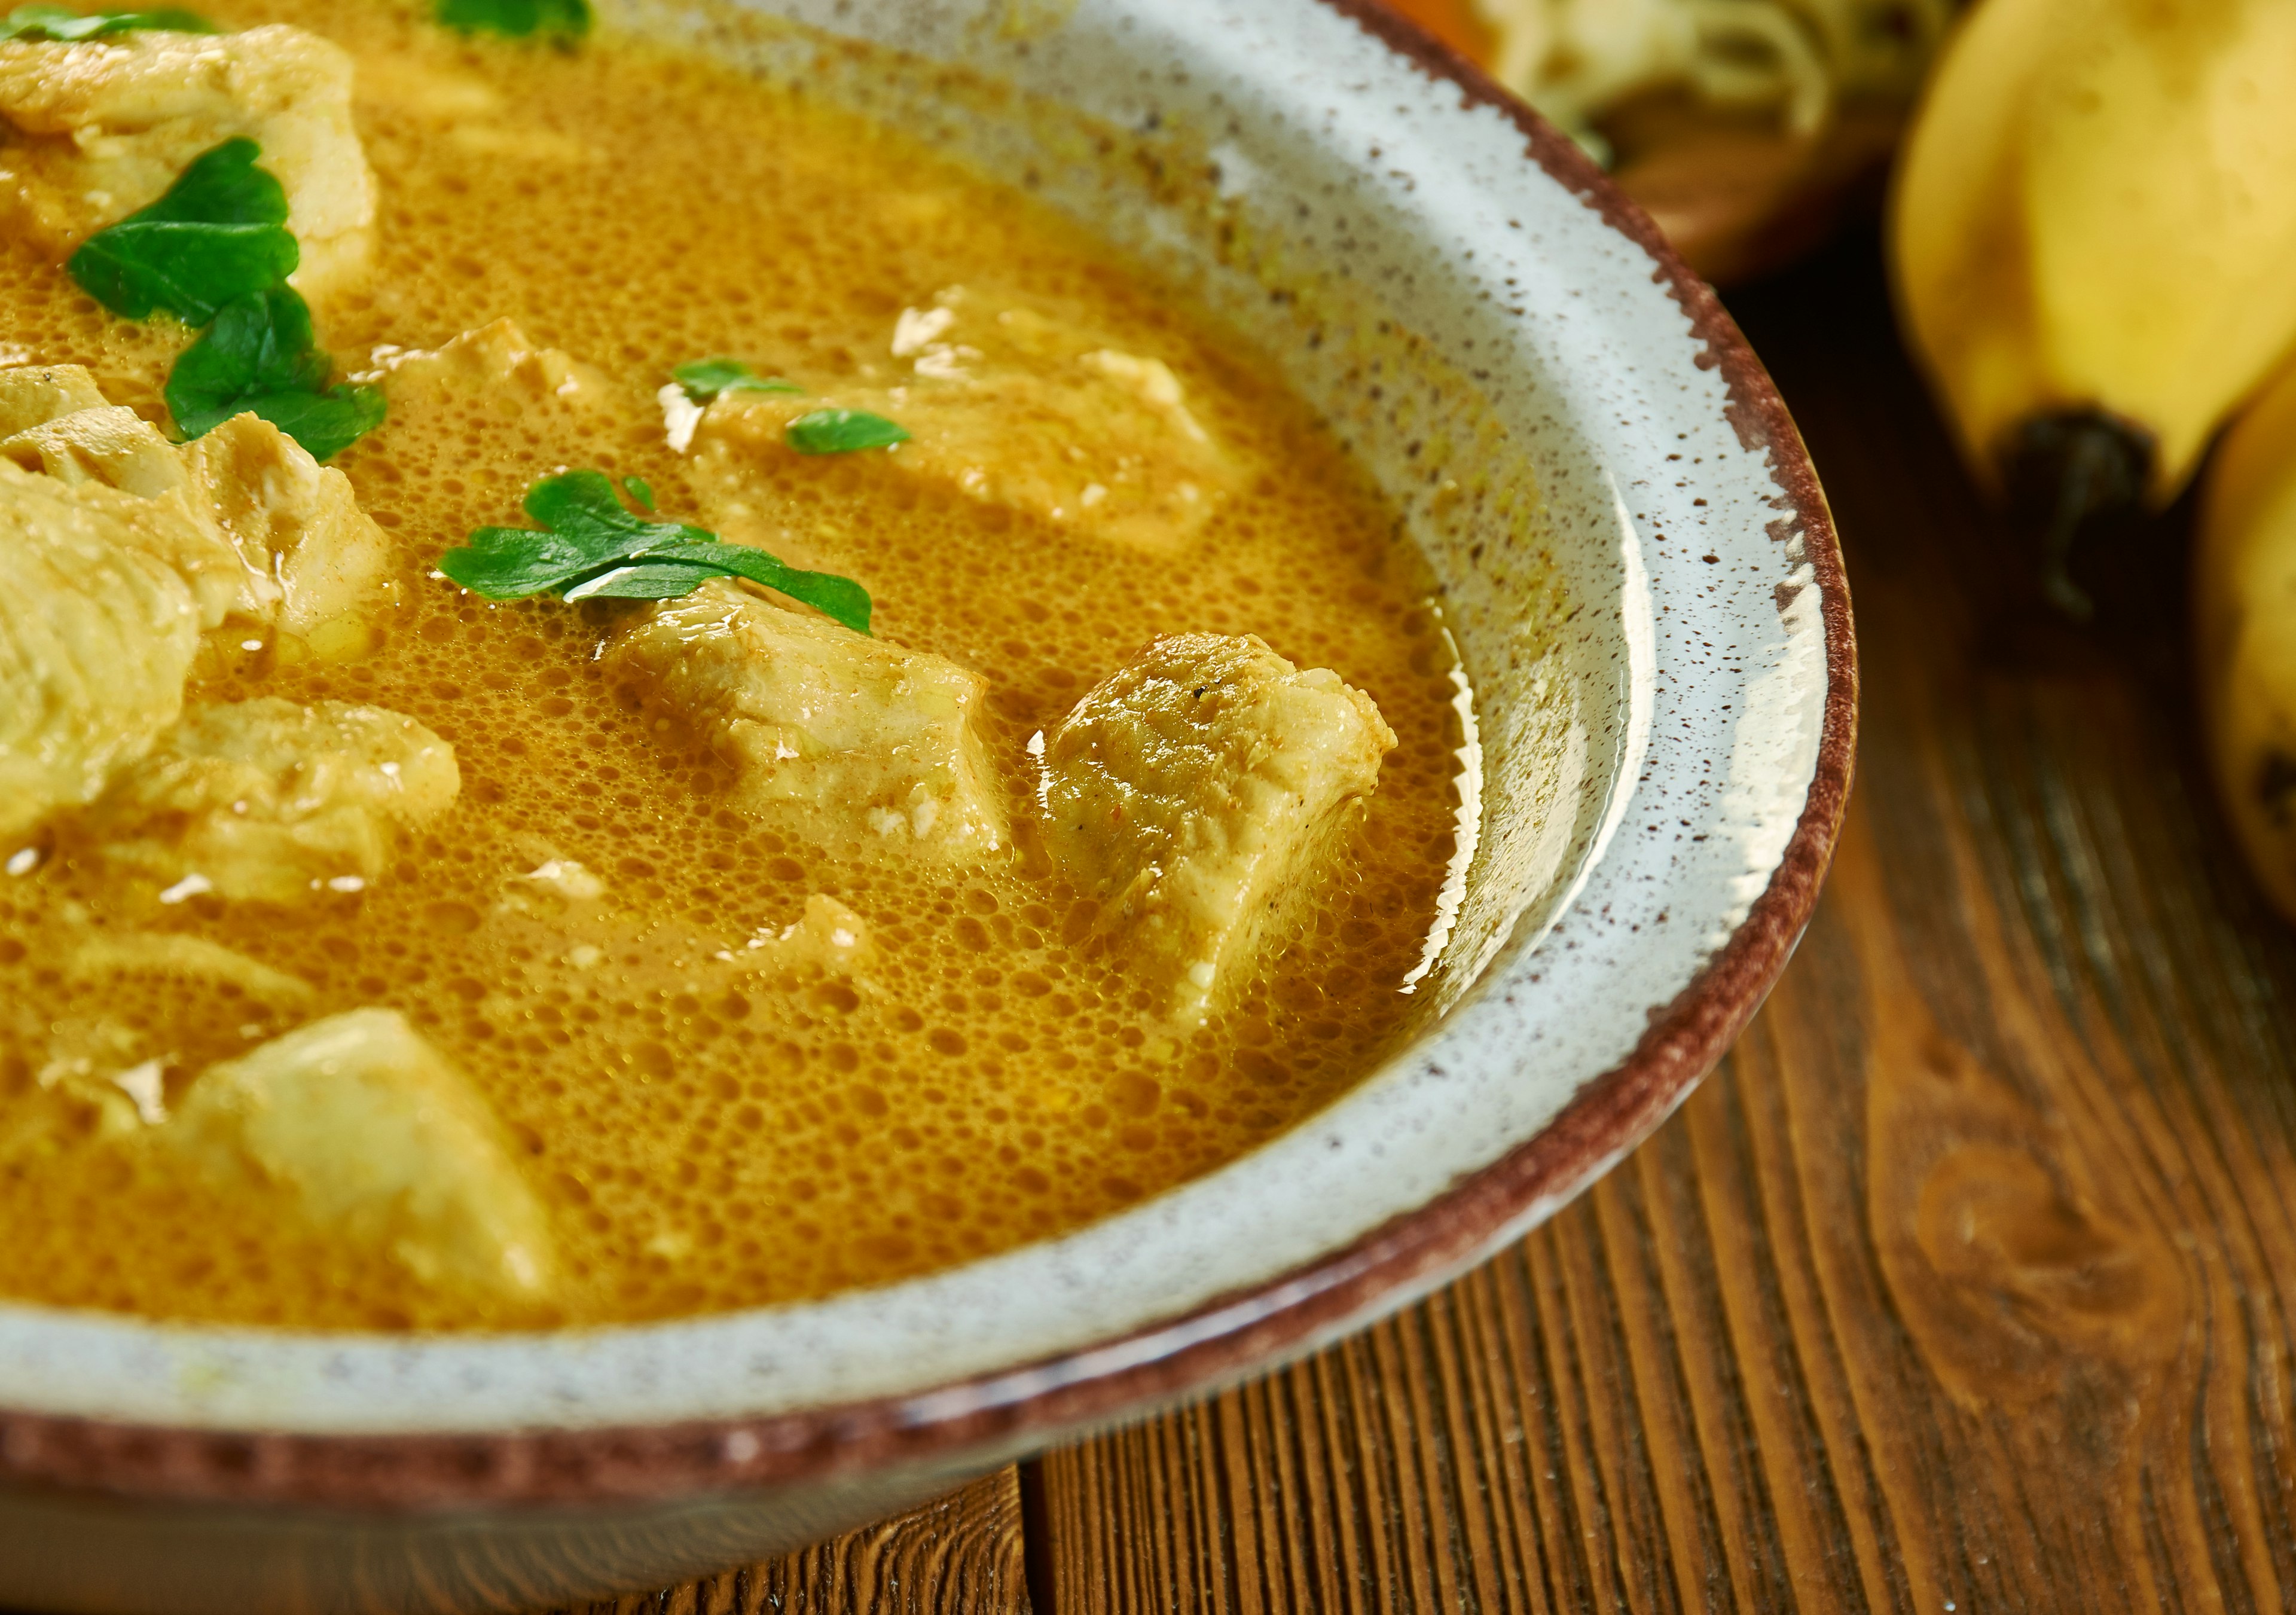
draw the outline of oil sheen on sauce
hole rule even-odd
[[[603,414],[504,404],[391,423],[337,460],[397,544],[398,594],[365,656],[319,663],[271,640],[210,655],[188,699],[369,701],[419,717],[456,747],[463,794],[382,881],[286,912],[197,897],[166,906],[110,887],[62,831],[37,870],[0,878],[0,1119],[39,1099],[37,1071],[61,1039],[99,1037],[162,1062],[170,1094],[207,1066],[316,1017],[373,1004],[402,1009],[496,1108],[554,1222],[569,1282],[553,1316],[509,1317],[427,1291],[386,1258],[323,1243],[259,1193],[218,1194],[155,1152],[89,1132],[0,1163],[0,1296],[176,1318],[320,1327],[451,1329],[648,1319],[805,1299],[910,1276],[1074,1229],[1221,1165],[1323,1107],[1408,1035],[1414,999],[1397,990],[1419,961],[1454,844],[1455,687],[1430,575],[1374,490],[1265,360],[1062,217],[882,128],[692,59],[603,37],[570,52],[447,36],[410,7],[282,2],[207,7],[224,24],[289,21],[335,38],[360,60],[360,129],[383,190],[375,267],[365,288],[322,307],[321,339],[355,372],[380,344],[429,348],[503,316],[603,372],[632,402]],[[699,512],[692,463],[669,447],[654,395],[675,363],[722,352],[803,373],[851,373],[901,312],[947,287],[980,285],[1081,312],[1127,350],[1166,359],[1205,425],[1264,469],[1177,559],[1157,559],[926,488],[898,488],[839,459],[784,456],[758,497],[802,521],[806,562],[867,577],[882,635],[979,669],[992,686],[987,734],[1016,820],[1032,808],[1029,740],[1153,635],[1190,629],[1258,634],[1300,666],[1330,668],[1371,695],[1399,737],[1358,832],[1295,939],[1201,1032],[1177,1040],[1103,946],[1078,934],[1073,897],[1025,864],[958,875],[899,862],[842,863],[728,810],[724,766],[669,744],[602,679],[594,652],[627,605],[481,602],[434,575],[437,556],[478,525],[512,522],[528,484],[566,465],[645,479],[668,515]],[[0,351],[92,367],[111,396],[153,418],[181,333],[113,319],[41,256],[0,242]],[[293,1006],[159,979],[74,981],[58,960],[87,930],[186,932],[311,985]],[[867,922],[868,966],[854,979],[750,969],[745,941],[794,922],[815,893],[832,895]],[[483,126],[412,111],[405,84],[440,71],[488,81],[499,103]],[[578,911],[517,895],[544,857],[578,860],[609,891]]]

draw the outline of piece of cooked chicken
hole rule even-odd
[[[262,1183],[284,1193],[315,1232],[386,1253],[426,1283],[516,1305],[545,1299],[556,1280],[555,1244],[547,1210],[523,1176],[502,1125],[473,1086],[395,1010],[363,1009],[318,1021],[204,1071],[185,1089],[167,1136],[221,1183]]]
[[[984,679],[951,661],[852,631],[824,618],[776,605],[731,582],[711,582],[681,600],[662,603],[618,633],[607,653],[611,667],[636,684],[652,705],[675,712],[735,766],[739,777],[734,802],[751,816],[778,821],[814,839],[842,834],[867,848],[911,851],[952,860],[981,858],[1004,844],[1004,828],[974,720],[987,693]]]
[[[0,367],[0,439],[9,439],[25,430],[84,409],[103,407],[109,403],[89,370],[76,365],[28,365]]]
[[[245,613],[308,640],[321,627],[347,617],[383,590],[391,557],[388,537],[358,504],[351,484],[341,471],[320,464],[295,440],[257,415],[243,414],[222,423],[183,449],[193,502],[235,545],[250,573]]]
[[[305,1011],[316,995],[309,983],[211,940],[181,932],[126,932],[88,928],[62,955],[62,968],[67,979],[77,980],[159,978],[211,999],[217,988],[234,989],[241,999],[288,1011]]]
[[[53,1016],[53,1009],[28,1004],[0,1005],[0,1038],[23,1058],[29,1082],[0,1084],[0,1164],[10,1165],[59,1154],[84,1143],[124,1141],[141,1131],[150,1112],[143,1100],[156,1106],[163,1094],[164,1064],[150,1057],[141,1035],[106,1017]]]
[[[509,317],[460,334],[436,349],[382,350],[377,356],[394,419],[406,420],[411,412],[472,402],[506,414],[553,400],[591,407],[606,400],[609,385],[601,373],[562,350],[538,346]]]
[[[1183,385],[1165,361],[1116,349],[1101,332],[1025,306],[954,287],[925,308],[905,309],[898,320],[887,356],[902,373],[893,384],[856,385],[818,378],[818,397],[729,389],[709,406],[694,439],[739,502],[745,457],[791,453],[783,438],[791,421],[816,410],[843,407],[886,415],[912,434],[911,441],[871,455],[870,463],[1088,535],[1167,554],[1184,547],[1242,479],[1234,455],[1214,439],[1188,406]]]
[[[0,440],[0,454],[29,471],[38,471],[68,483],[94,482],[150,500],[188,491],[189,477],[179,452],[152,425],[126,407],[101,405],[46,420]]]
[[[797,974],[813,971],[835,974],[849,973],[870,955],[869,927],[860,914],[826,893],[809,896],[799,919],[786,927],[762,926],[738,952],[729,950],[730,958],[749,970]]]
[[[143,755],[181,711],[183,690],[202,629],[221,621],[241,569],[229,546],[173,499],[145,499],[92,482],[76,484],[27,471],[0,456],[0,838],[20,833],[59,808],[94,800],[117,767]],[[201,579],[221,580],[222,587],[200,588]]]
[[[361,53],[357,97],[363,107],[383,114],[387,123],[406,120],[427,124],[450,145],[483,158],[528,163],[565,165],[596,160],[602,153],[578,138],[536,124],[527,108],[512,103],[501,88],[458,67],[448,67],[438,53],[370,50]]]
[[[453,803],[461,778],[451,746],[417,720],[385,709],[327,701],[308,708],[276,697],[194,708],[119,775],[86,816],[86,828],[102,841],[106,857],[173,888],[193,876],[226,898],[291,904],[327,890],[357,890],[382,876],[405,833],[431,823]]]
[[[242,563],[226,597],[232,613],[249,621],[275,625],[301,638],[348,615],[383,588],[390,560],[389,540],[358,505],[347,477],[320,464],[293,439],[253,414],[234,417],[180,450],[130,410],[107,406],[84,368],[63,365],[0,370],[0,457],[70,483],[95,482],[152,500],[179,499],[190,515],[229,541]],[[196,580],[203,603],[226,582],[221,572]]]
[[[302,261],[291,283],[315,299],[363,272],[370,253],[378,192],[351,116],[353,61],[339,45],[298,29],[276,25],[216,36],[145,29],[77,44],[20,40],[0,45],[0,208],[14,213],[13,228],[59,252],[159,199],[196,157],[234,136],[251,136],[262,149],[261,165],[283,184]]]
[[[1302,671],[1256,638],[1188,634],[1161,637],[1088,693],[1050,736],[1042,758],[1046,845],[1067,874],[1101,906],[1100,925],[1164,984],[1175,1021],[1199,1025],[1274,941],[1292,905],[1329,862],[1356,816],[1349,810],[1374,791],[1382,758],[1398,742],[1371,699],[1327,669]]]

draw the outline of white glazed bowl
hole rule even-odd
[[[790,1547],[898,1507],[1029,1451],[1268,1366],[1402,1304],[1551,1214],[1658,1124],[1721,1053],[1783,967],[1816,899],[1849,782],[1855,680],[1849,606],[1830,520],[1792,423],[1725,313],[1578,153],[1464,66],[1362,0],[765,0],[752,6],[825,31],[726,25],[666,0],[624,0],[619,24],[682,37],[818,94],[890,116],[1089,220],[1232,321],[1341,427],[1442,577],[1475,690],[1485,787],[1477,852],[1442,965],[1424,982],[1443,1014],[1419,1044],[1326,1111],[1247,1159],[1078,1234],[926,1278],[806,1305],[664,1324],[520,1338],[323,1337],[158,1326],[111,1316],[0,1305],[0,1604],[195,1611],[502,1610],[678,1579]],[[900,61],[837,47],[836,34],[897,46]]]

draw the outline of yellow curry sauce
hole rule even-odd
[[[409,8],[284,1],[209,7],[226,26],[288,21],[335,39],[359,61],[358,127],[382,190],[373,273],[319,307],[320,340],[353,372],[380,347],[430,348],[503,317],[603,374],[616,405],[587,411],[496,400],[395,420],[335,461],[396,546],[396,590],[365,652],[328,660],[272,634],[209,651],[186,700],[370,702],[420,719],[455,746],[462,792],[370,887],[283,908],[199,896],[168,904],[111,877],[63,817],[0,881],[0,1119],[45,1101],[39,1074],[61,1039],[98,1037],[162,1064],[170,1099],[203,1070],[316,1017],[373,1005],[400,1009],[502,1118],[553,1223],[566,1280],[543,1316],[429,1289],[388,1256],[299,1233],[291,1208],[253,1190],[224,1193],[136,1136],[86,1121],[0,1159],[0,1296],[179,1318],[308,1326],[460,1328],[646,1319],[803,1299],[913,1275],[1073,1229],[1218,1166],[1301,1119],[1361,1078],[1410,1028],[1414,999],[1398,989],[1420,959],[1454,842],[1455,666],[1427,570],[1374,491],[1265,360],[1046,207],[939,160],[900,135],[702,62],[602,34],[570,50],[453,37]],[[611,685],[597,652],[633,604],[481,601],[434,572],[439,553],[480,525],[510,523],[536,478],[571,465],[644,479],[665,515],[699,520],[711,491],[668,439],[657,390],[677,363],[718,353],[807,379],[865,374],[901,314],[955,286],[1062,311],[1171,366],[1198,420],[1251,471],[1197,536],[1167,555],[875,472],[854,456],[756,460],[757,542],[868,586],[880,636],[947,657],[988,680],[985,740],[1022,850],[979,868],[836,857],[731,809],[727,766]],[[1200,1030],[1177,1035],[1029,841],[1036,776],[1029,743],[1153,635],[1184,630],[1258,635],[1301,668],[1328,668],[1372,697],[1400,742],[1300,934]],[[184,333],[106,314],[45,254],[0,242],[0,361],[86,364],[112,398],[164,422],[159,390]],[[65,962],[87,934],[193,934],[310,985],[291,1001],[152,973],[75,977]],[[867,958],[853,973],[758,969],[747,942],[794,923],[822,893],[865,922]],[[500,102],[483,125],[407,109],[402,86],[432,72],[484,78]],[[594,903],[562,904],[519,879],[547,859],[578,861],[607,888]]]

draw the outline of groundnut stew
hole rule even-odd
[[[882,127],[616,31],[574,4],[278,4],[173,13],[15,12],[0,49],[0,1296],[164,1317],[312,1327],[488,1329],[646,1319],[795,1300],[919,1274],[1077,1228],[1230,1160],[1330,1102],[1409,1034],[1456,843],[1462,677],[1431,576],[1375,491],[1266,359],[1068,219]]]

